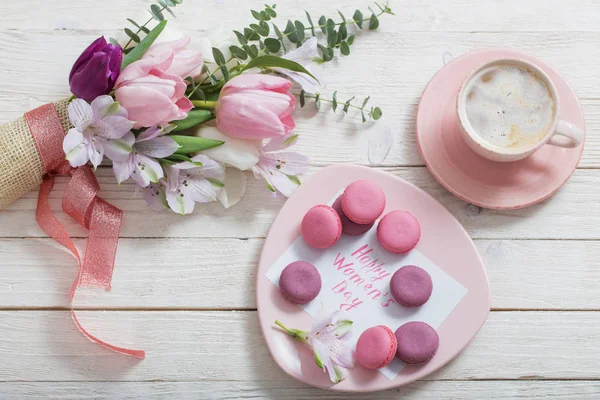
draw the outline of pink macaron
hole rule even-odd
[[[326,205],[317,205],[310,209],[303,218],[301,225],[301,233],[305,242],[311,247],[321,249],[329,248],[338,242],[342,233],[342,224],[338,213],[332,208]]]
[[[421,233],[420,225],[415,217],[407,211],[395,210],[385,215],[380,221],[377,228],[377,237],[381,245],[387,250],[393,253],[406,253],[415,247],[420,239]]]
[[[408,265],[401,268],[394,273],[390,281],[390,292],[393,298],[401,305],[407,307],[417,307],[426,303],[429,299],[432,293],[433,287],[433,283],[431,277],[428,272],[421,268],[414,265]]]
[[[289,301],[298,304],[307,304],[316,298],[321,290],[322,284],[321,277],[318,271],[314,265],[305,261],[295,261],[286,266],[280,275],[279,286],[281,292],[284,298]]]
[[[344,234],[350,235],[354,236],[361,235],[367,232],[373,227],[374,223],[366,224],[358,224],[354,222],[347,217],[343,211],[341,203],[342,203],[342,196],[339,196],[331,207],[339,214],[342,224],[342,230]]]
[[[424,322],[414,321],[405,324],[396,330],[395,335],[397,342],[397,357],[401,360],[408,364],[420,364],[430,361],[435,355],[439,347],[439,338],[437,333],[434,328]]]
[[[389,364],[395,356],[397,351],[397,344],[396,337],[391,329],[382,325],[369,328],[362,333],[357,342],[356,349],[356,357],[358,362],[364,367],[368,369],[379,369]]]
[[[386,201],[385,195],[382,189],[377,185],[369,181],[364,180],[360,180],[348,185],[342,196],[342,208],[344,213],[349,219],[358,224],[372,224],[379,218],[385,209]]]

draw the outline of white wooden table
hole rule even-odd
[[[340,97],[369,95],[384,111],[382,122],[393,128],[395,143],[382,168],[417,185],[443,203],[463,224],[475,242],[486,264],[492,291],[492,313],[478,336],[460,356],[440,371],[405,388],[357,398],[506,399],[552,396],[563,399],[600,399],[600,138],[600,3],[594,0],[484,0],[400,0],[390,3],[397,17],[382,17],[380,30],[357,38],[350,57],[329,63],[323,70],[329,93],[338,88]],[[36,192],[32,192],[0,212],[0,399],[62,398],[227,399],[235,398],[346,399],[348,395],[331,393],[298,383],[281,371],[269,355],[258,328],[254,288],[257,262],[264,238],[284,199],[272,199],[262,183],[250,178],[245,199],[226,212],[217,204],[199,208],[193,216],[182,218],[172,213],[152,213],[141,198],[133,198],[131,181],[117,187],[109,168],[98,169],[102,197],[125,211],[112,292],[82,290],[75,301],[81,319],[90,330],[109,342],[148,350],[142,363],[107,351],[87,341],[74,327],[69,314],[67,294],[77,271],[73,258],[53,244],[35,224]],[[430,77],[449,59],[469,51],[492,46],[513,47],[530,53],[552,64],[567,78],[580,98],[585,114],[588,134],[581,164],[565,187],[547,201],[524,210],[495,213],[460,201],[437,184],[425,167],[415,144],[414,120],[417,100]],[[76,57],[96,36],[117,34],[126,17],[135,17],[149,4],[144,0],[5,0],[0,3],[0,122],[8,121],[41,104],[68,96],[67,75]],[[368,134],[355,118],[342,118],[324,110],[311,119],[303,111],[298,117],[299,148],[311,157],[314,172],[328,164],[343,162],[368,164],[366,148]],[[263,0],[186,1],[178,10],[180,27],[196,36],[208,25],[222,20],[225,29],[239,29],[252,21],[247,9],[261,7]],[[309,0],[302,2],[280,1],[277,10],[282,18],[303,18],[303,10],[335,16],[336,5],[348,16],[358,7],[366,8],[366,0],[327,1]],[[60,179],[50,202],[82,249],[86,232],[60,211],[60,199],[66,181]]]

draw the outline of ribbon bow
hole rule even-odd
[[[103,288],[110,291],[119,234],[122,220],[122,211],[97,196],[99,185],[91,168],[87,165],[76,169],[71,168],[65,158],[62,148],[64,133],[60,118],[53,104],[47,104],[25,114],[25,118],[35,142],[46,173],[40,187],[36,215],[36,220],[43,231],[71,252],[77,260],[79,267],[78,276],[70,290],[69,301],[72,317],[77,327],[88,339],[114,351],[143,359],[145,355],[145,351],[127,349],[114,346],[97,338],[85,330],[77,318],[72,304],[77,287],[82,286]],[[72,177],[67,185],[62,202],[63,210],[89,231],[85,255],[83,262],[67,231],[51,210],[48,201],[57,175],[66,175]]]

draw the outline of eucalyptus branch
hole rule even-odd
[[[124,51],[128,49],[129,45],[133,42],[138,43],[140,42],[139,34],[143,31],[146,35],[150,30],[146,27],[152,20],[156,20],[161,23],[165,18],[164,17],[163,11],[166,11],[175,18],[175,15],[170,7],[175,7],[183,2],[183,0],[157,0],[158,4],[152,4],[149,11],[152,16],[142,25],[141,25],[131,19],[126,19],[137,29],[136,33],[125,27],[124,31],[130,39],[126,44],[122,47]],[[118,44],[115,39],[110,39],[114,44]]]
[[[339,102],[337,98],[337,91],[333,93],[332,99],[325,98],[321,94],[311,95],[307,95],[303,90],[300,93],[295,95],[299,97],[301,107],[304,107],[306,102],[305,98],[315,99],[315,105],[319,111],[321,107],[321,101],[331,103],[333,112],[335,113],[339,105],[343,105],[342,111],[347,114],[350,108],[356,109],[360,111],[363,123],[367,121],[366,116],[374,120],[380,119],[383,113],[379,107],[371,107],[367,110],[366,106],[370,99],[370,95],[363,100],[361,107],[351,103],[356,98],[354,96],[344,102]]]

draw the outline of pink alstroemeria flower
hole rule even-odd
[[[297,152],[286,152],[280,151],[286,149],[296,143],[298,139],[298,135],[290,134],[283,137],[272,139],[260,148],[260,158],[257,164],[251,168],[256,179],[264,178],[268,188],[275,196],[278,191],[288,198],[295,190],[300,185],[300,181],[297,176],[306,172],[309,167],[309,158]]]
[[[310,332],[287,328],[284,324],[279,321],[274,322],[289,335],[298,340],[311,346],[314,354],[314,358],[319,368],[326,372],[333,383],[338,383],[347,376],[347,368],[354,368],[356,360],[355,353],[350,344],[349,340],[352,334],[353,321],[342,318],[342,314],[338,311],[328,315],[323,313],[320,316],[313,318],[313,324]]]
[[[233,138],[248,139],[257,139],[281,137],[286,135],[294,129],[295,125],[292,115],[296,101],[295,97],[289,91],[292,85],[290,81],[281,77],[259,74],[242,74],[228,81],[222,89],[216,108],[217,122],[217,128],[223,133]]]
[[[135,136],[131,132],[134,123],[128,119],[128,114],[127,110],[114,101],[111,96],[104,95],[96,98],[90,105],[84,99],[75,99],[68,105],[68,112],[69,118],[74,127],[66,135],[63,142],[63,150],[71,166],[75,168],[83,165],[90,161],[95,168],[101,163],[105,154],[113,161],[126,160],[132,150],[131,145]]]
[[[132,151],[126,160],[113,162],[113,170],[119,184],[131,177],[135,180],[140,187],[146,187],[151,183],[158,183],[160,179],[164,177],[163,169],[160,164],[156,159],[168,157],[177,151],[180,146],[171,138],[163,135],[167,133],[157,126],[144,130],[137,138],[133,137],[134,142],[128,143],[131,147]]]
[[[166,187],[166,200],[169,206],[173,211],[184,215],[193,212],[195,203],[205,203],[217,200],[218,191],[224,186],[223,182],[225,175],[224,169],[220,164],[204,155],[200,154],[191,158],[192,162],[185,162],[170,166],[165,166],[165,170],[167,178]]]

